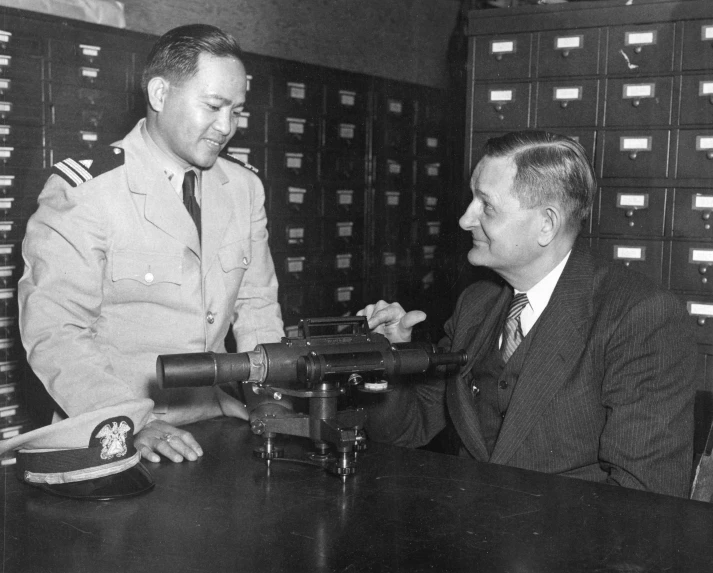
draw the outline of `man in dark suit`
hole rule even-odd
[[[688,329],[685,308],[671,293],[660,288],[640,274],[598,259],[578,234],[593,205],[596,178],[581,146],[568,138],[542,132],[518,132],[489,140],[471,179],[472,201],[458,223],[473,236],[469,263],[490,268],[499,276],[472,284],[462,293],[446,326],[445,348],[466,349],[469,360],[456,376],[403,386],[371,407],[367,428],[371,439],[412,447],[426,445],[442,431],[453,452],[479,460],[680,496],[687,496],[692,454],[695,346]],[[410,340],[412,327],[426,317],[421,311],[406,312],[398,303],[377,302],[359,312],[369,318],[370,327],[395,342]]]

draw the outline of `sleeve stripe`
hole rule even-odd
[[[83,165],[71,158],[68,158],[63,161],[71,168],[74,169],[75,172],[86,181],[92,180],[93,176],[90,172],[85,169]]]
[[[77,186],[83,183],[84,181],[62,162],[60,162],[53,165],[58,174],[68,181],[72,185]]]

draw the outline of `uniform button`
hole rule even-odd
[[[247,257],[243,257],[243,261],[242,259],[243,264],[247,266],[249,263],[249,259]]]
[[[503,380],[502,379],[499,383],[500,390],[501,389],[505,390],[508,386],[508,385],[507,381]]]
[[[144,278],[145,278],[145,282],[150,283],[152,283],[154,279],[154,275],[153,274],[149,272],[148,274],[147,272]]]
[[[213,324],[215,321],[215,317],[213,313],[212,312],[208,312],[206,316],[206,319],[209,324]]]

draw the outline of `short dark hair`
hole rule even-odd
[[[571,229],[579,231],[583,223],[590,214],[597,186],[596,175],[583,147],[577,142],[565,136],[543,131],[518,131],[488,140],[484,147],[484,156],[493,157],[511,157],[517,168],[512,191],[524,208],[532,208],[554,201],[563,208],[567,216],[567,223]]]
[[[232,36],[213,26],[202,24],[193,24],[177,27],[167,32],[157,40],[148,55],[141,82],[142,89],[146,95],[148,82],[155,77],[164,77],[171,82],[179,83],[193,76],[197,71],[199,55],[203,53],[218,57],[230,57],[241,60],[243,53],[237,41]]]

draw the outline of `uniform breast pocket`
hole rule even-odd
[[[252,262],[251,257],[251,247],[250,238],[225,245],[219,249],[219,257],[220,263],[224,276],[226,288],[231,297],[236,296],[244,274],[249,268]]]
[[[170,304],[171,300],[180,301],[183,267],[183,257],[179,254],[156,253],[132,251],[118,251],[113,254],[111,276],[114,302],[159,302],[163,304]]]

